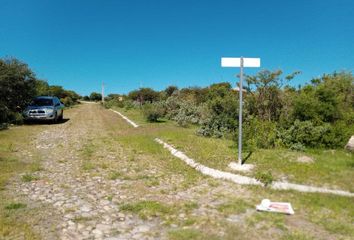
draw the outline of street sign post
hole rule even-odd
[[[225,57],[221,58],[221,66],[224,67],[238,67],[240,68],[240,72],[239,93],[239,126],[238,147],[238,165],[241,166],[242,164],[242,120],[243,94],[243,68],[246,67],[260,67],[260,58],[242,58],[244,57],[236,58],[228,58]],[[232,167],[236,164],[231,164]]]

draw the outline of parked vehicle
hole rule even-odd
[[[35,120],[47,120],[51,121],[55,123],[59,120],[63,120],[63,113],[64,105],[57,97],[45,96],[42,96],[34,98],[30,105],[24,110],[23,114],[24,118],[26,121]]]

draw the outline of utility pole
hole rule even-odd
[[[221,66],[224,67],[240,67],[240,72],[239,93],[239,124],[238,145],[238,164],[231,162],[228,166],[236,170],[242,171],[246,171],[250,170],[253,166],[249,164],[242,164],[242,122],[243,94],[243,68],[246,67],[260,67],[260,58],[245,58],[242,57],[238,58],[221,58]],[[236,83],[236,87],[237,89],[237,85]]]
[[[102,98],[102,103],[104,103],[104,83],[102,80],[102,90],[101,94]]]

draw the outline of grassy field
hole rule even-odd
[[[36,214],[37,210],[35,208],[27,206],[26,204],[14,199],[11,193],[6,190],[6,185],[21,173],[25,172],[27,173],[21,177],[22,181],[32,181],[35,177],[31,174],[41,170],[39,162],[41,160],[29,161],[28,159],[20,157],[18,153],[26,149],[26,145],[31,142],[31,133],[35,132],[42,128],[42,126],[34,126],[32,127],[25,126],[21,127],[13,127],[8,130],[4,130],[0,131],[0,172],[1,170],[0,179],[0,239],[6,239],[9,235],[18,237],[18,239],[38,239],[38,235],[35,234],[30,224],[26,221],[31,215]]]
[[[259,203],[260,199],[265,198],[278,201],[289,201],[293,204],[296,214],[292,217],[281,216],[272,214],[257,214],[244,218],[248,229],[256,228],[265,229],[274,224],[276,228],[286,232],[283,239],[327,239],[326,233],[334,234],[336,239],[349,239],[354,238],[354,208],[353,199],[344,197],[322,194],[309,194],[290,191],[277,191],[266,188],[253,186],[247,188],[254,193],[240,200],[232,199],[218,210],[225,214],[232,212],[244,211],[245,206],[253,206]],[[336,188],[354,192],[353,178],[354,174],[354,155],[342,150],[311,149],[304,152],[296,152],[283,149],[273,149],[271,150],[256,150],[246,162],[256,165],[255,169],[249,176],[255,176],[257,172],[271,172],[275,180],[286,180],[292,182],[331,188]],[[166,121],[159,123],[147,123],[141,113],[137,110],[116,109],[140,125],[141,129],[129,129],[117,139],[120,143],[141,153],[159,157],[167,152],[152,140],[158,137],[170,143],[180,150],[184,151],[188,156],[193,158],[198,162],[214,168],[230,171],[227,166],[230,161],[235,161],[237,155],[235,143],[230,140],[200,137],[195,134],[196,128],[192,126],[188,128],[178,127],[174,122]],[[172,239],[187,239],[192,236],[198,239],[193,231],[171,232]],[[296,161],[299,156],[308,156],[314,159],[314,163],[300,163]],[[229,231],[243,232],[243,230],[231,225]]]
[[[275,180],[286,180],[291,182],[340,189],[354,192],[353,176],[354,172],[354,155],[344,150],[339,149],[335,150],[315,149],[310,149],[305,152],[298,152],[285,149],[259,149],[250,155],[246,162],[256,165],[255,170],[248,175],[253,176],[258,172],[271,172]],[[141,145],[142,148],[153,150],[156,146],[151,140],[158,137],[170,143],[187,154],[198,162],[217,169],[231,171],[227,166],[232,161],[237,161],[237,147],[233,141],[222,139],[201,137],[195,134],[197,128],[193,126],[186,128],[179,127],[174,122],[168,121],[160,123],[147,123],[144,119],[143,115],[137,110],[131,110],[117,109],[134,121],[141,125],[143,129],[135,135],[128,136],[129,140],[133,138],[136,145]],[[313,158],[313,163],[301,163],[296,160],[302,156],[307,156]],[[244,156],[248,154],[248,152],[244,152]],[[140,136],[142,131],[143,137]]]

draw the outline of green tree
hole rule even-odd
[[[90,95],[90,100],[93,101],[100,101],[102,99],[102,95],[101,94],[96,92],[92,92]]]
[[[15,112],[20,108],[24,108],[27,103],[35,96],[36,92],[36,80],[35,75],[32,71],[28,66],[28,65],[14,58],[7,59],[0,59],[0,113],[1,117],[0,121],[3,122],[7,120],[11,112]]]

